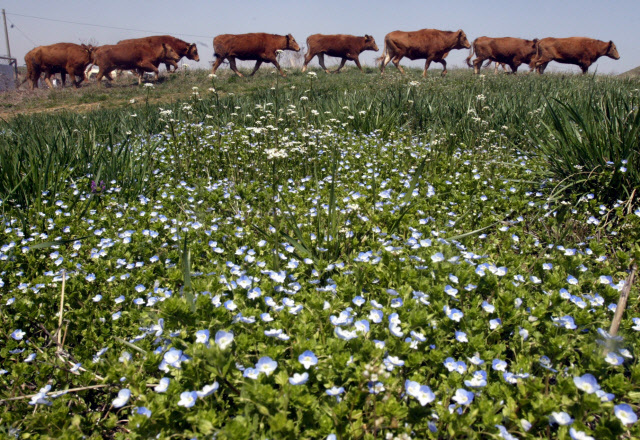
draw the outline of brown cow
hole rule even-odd
[[[488,59],[491,62],[504,63],[510,66],[512,73],[516,73],[519,66],[524,63],[529,64],[532,58],[536,55],[538,39],[530,40],[508,37],[499,38],[483,37],[475,39],[469,51],[469,55],[466,60],[467,65],[474,68],[474,73],[478,74],[483,62]],[[475,52],[476,57],[472,63],[470,61]]]
[[[431,62],[433,61],[441,63],[444,69],[442,74],[443,76],[447,73],[445,57],[450,50],[457,49],[469,48],[470,45],[463,30],[459,30],[455,32],[432,29],[424,29],[413,32],[394,31],[385,36],[385,45],[383,53],[381,66],[381,73],[384,74],[385,66],[392,60],[394,64],[404,75],[404,69],[398,64],[404,56],[412,60],[419,59],[426,59],[423,77],[426,77],[427,71]]]
[[[285,36],[272,34],[261,33],[237,34],[224,34],[216,36],[213,40],[215,62],[212,68],[213,75],[226,57],[229,61],[230,67],[239,77],[243,76],[238,70],[236,66],[236,58],[240,60],[255,60],[256,62],[254,69],[250,75],[253,76],[263,62],[270,62],[275,66],[283,77],[286,76],[281,69],[277,59],[277,52],[286,50],[299,51],[300,48],[291,33]]]
[[[142,83],[143,72],[154,72],[158,81],[159,76],[158,65],[168,59],[176,61],[181,58],[169,45],[165,44],[158,46],[149,45],[148,43],[130,42],[114,45],[107,45],[98,47],[93,53],[92,62],[100,68],[96,78],[99,83],[105,75],[107,79],[111,80],[109,73],[115,69],[126,70],[134,70],[138,73],[139,84]]]
[[[324,60],[324,55],[342,58],[341,65],[333,72],[338,73],[349,59],[353,61],[362,72],[362,68],[359,61],[359,54],[366,50],[378,51],[379,49],[373,37],[369,35],[362,37],[342,34],[330,35],[315,34],[307,37],[307,43],[308,49],[302,70],[302,72],[305,72],[310,61],[317,55],[319,63],[322,68],[327,74],[331,72],[325,67]]]
[[[546,68],[549,62],[554,61],[561,63],[578,65],[585,75],[590,66],[601,56],[607,56],[616,60],[620,58],[620,56],[615,45],[612,41],[606,42],[594,39],[582,37],[572,37],[568,38],[545,38],[539,41],[537,56],[531,61],[531,68],[536,69],[541,75]]]
[[[79,87],[84,78],[84,70],[91,62],[91,55],[94,49],[91,45],[79,45],[71,43],[59,43],[47,46],[40,46],[33,49],[25,55],[25,61],[27,68],[27,78],[30,82],[30,89],[38,88],[38,80],[43,72],[45,75],[45,80],[49,87],[54,88],[50,77],[56,73],[60,73],[63,86],[64,86],[67,74],[70,76],[75,87]],[[76,77],[82,78],[78,81]]]
[[[169,46],[178,54],[180,58],[184,57],[199,62],[199,57],[196,45],[195,43],[188,43],[180,39],[167,35],[162,35],[160,36],[152,36],[134,39],[121,40],[117,44],[131,42],[146,42],[152,45],[161,46],[163,43]],[[167,71],[171,71],[170,67],[173,66],[175,72],[178,68],[177,62],[171,59],[163,60],[165,64]]]

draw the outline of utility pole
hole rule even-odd
[[[7,26],[5,9],[2,9],[2,11],[4,26],[5,37],[7,50],[7,55],[10,59],[11,57],[10,47],[9,40],[8,30]]]

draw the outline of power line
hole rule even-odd
[[[28,40],[35,46],[37,46],[37,43],[36,43],[24,32],[16,25],[9,19],[9,23],[11,24],[11,28],[15,28],[16,29]]]
[[[62,20],[40,17],[28,15],[12,13],[6,13],[9,15],[30,18],[48,21],[70,24],[87,26],[110,29],[131,31],[138,32],[150,33],[155,34],[162,34],[165,32],[138,29],[121,27],[101,25],[96,24]],[[180,33],[176,33],[176,35],[183,36],[195,37],[204,38],[214,38],[211,36],[207,35],[209,36],[190,34]]]

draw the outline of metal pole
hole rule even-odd
[[[4,26],[5,37],[7,50],[7,55],[10,59],[11,57],[10,46],[9,42],[9,38],[6,20],[6,16],[5,9],[2,9],[2,11]]]

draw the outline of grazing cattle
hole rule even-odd
[[[154,72],[158,81],[159,75],[158,67],[160,63],[170,60],[176,61],[181,58],[171,47],[165,44],[158,46],[150,45],[146,43],[131,42],[114,45],[106,45],[95,49],[93,53],[92,62],[100,68],[96,78],[99,83],[104,76],[111,81],[110,72],[116,69],[125,70],[136,70],[140,85],[142,82],[143,72]]]
[[[91,56],[94,49],[91,45],[79,45],[71,43],[58,43],[47,46],[40,46],[33,49],[25,55],[25,61],[27,68],[27,78],[30,82],[30,89],[38,88],[38,81],[42,73],[44,73],[46,83],[52,88],[51,76],[60,72],[63,85],[64,86],[67,74],[70,76],[75,87],[79,87],[84,78],[84,70],[91,62]],[[80,80],[76,79],[80,76]]]
[[[427,71],[431,62],[435,61],[441,63],[444,69],[442,73],[443,77],[447,73],[446,62],[444,59],[450,50],[468,48],[470,45],[463,30],[454,31],[444,31],[432,29],[424,29],[413,32],[394,31],[385,36],[385,43],[383,55],[379,60],[381,60],[381,73],[384,74],[385,66],[392,60],[394,64],[404,75],[404,69],[398,64],[404,56],[412,60],[419,59],[426,59],[423,77],[426,77]]]
[[[230,67],[239,77],[243,76],[238,70],[236,66],[236,59],[243,60],[256,60],[253,72],[249,75],[253,76],[263,62],[270,62],[275,66],[283,77],[286,76],[279,65],[277,58],[278,51],[290,50],[298,52],[300,48],[294,38],[291,34],[284,36],[272,34],[261,33],[237,34],[224,34],[216,36],[213,41],[215,61],[212,68],[213,75],[225,58],[229,60]]]
[[[362,72],[362,68],[359,61],[359,54],[366,50],[378,51],[379,49],[373,37],[369,35],[362,37],[342,34],[330,35],[315,34],[307,37],[307,44],[308,48],[303,67],[301,72],[305,72],[310,61],[317,55],[319,63],[322,68],[326,73],[330,73],[324,63],[324,55],[342,58],[341,65],[333,72],[338,73],[349,59],[353,61]]]
[[[528,40],[518,38],[506,37],[502,38],[480,37],[473,42],[466,60],[468,66],[474,68],[474,73],[479,74],[482,64],[486,59],[490,62],[503,63],[510,66],[512,73],[516,74],[518,67],[522,64],[529,64],[534,56],[536,55],[538,39]],[[472,63],[470,61],[475,52],[476,57]]]
[[[160,36],[152,36],[134,39],[123,40],[118,42],[118,44],[122,43],[139,42],[145,42],[151,45],[160,46],[163,44],[170,46],[177,54],[180,58],[184,57],[199,62],[199,57],[196,45],[195,43],[188,43],[180,39],[167,35],[162,35]],[[178,66],[175,60],[170,59],[162,60],[165,64],[167,71],[171,71],[170,67],[174,67],[174,71],[178,69]]]
[[[607,56],[616,60],[621,58],[613,41],[606,42],[594,39],[582,37],[572,37],[568,38],[545,38],[539,41],[537,54],[532,61],[530,67],[537,70],[542,75],[549,62],[554,61],[561,63],[578,65],[585,75],[590,66],[601,56]]]

